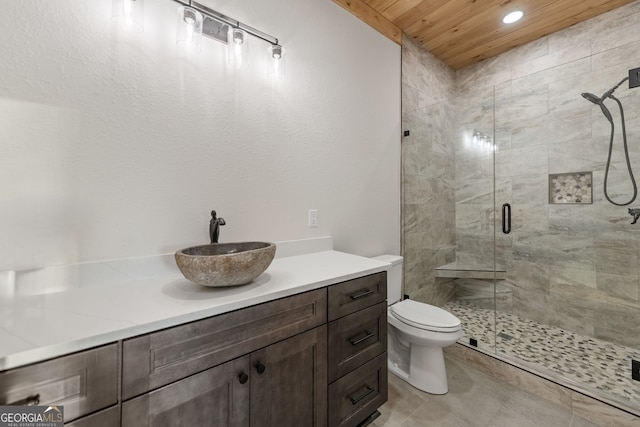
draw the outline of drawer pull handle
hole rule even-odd
[[[352,404],[354,405],[375,391],[375,389],[367,385],[366,385],[363,391],[359,395],[355,396],[352,395],[348,396]]]
[[[260,362],[259,362],[255,365],[257,373],[261,375],[262,374],[266,371],[266,366]]]
[[[40,401],[40,395],[38,394],[34,394],[36,395],[31,395],[23,399],[9,404],[8,406],[35,406],[39,405]]]
[[[246,373],[241,373],[238,377],[240,384],[244,384],[248,381],[249,377]]]
[[[364,332],[364,336],[361,337],[357,339],[356,338],[355,336],[347,340],[354,346],[376,335],[365,330]]]
[[[375,292],[371,290],[366,288],[360,292],[349,296],[351,300],[356,300],[362,298]]]

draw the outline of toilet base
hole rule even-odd
[[[413,345],[411,348],[410,365],[407,381],[413,386],[421,390],[431,394],[441,395],[448,393],[448,384],[443,351],[442,347],[431,347],[417,346]]]

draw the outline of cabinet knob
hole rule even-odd
[[[260,362],[259,361],[256,365],[256,370],[258,374],[262,374],[265,372],[266,368],[267,367]]]
[[[244,384],[248,381],[249,377],[246,373],[241,373],[238,377],[240,384]]]

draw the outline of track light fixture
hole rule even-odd
[[[208,38],[227,44],[233,44],[229,47],[235,51],[230,54],[237,66],[247,59],[243,59],[238,63],[238,55],[246,56],[247,43],[246,34],[271,44],[271,55],[275,62],[282,59],[283,50],[279,43],[277,38],[245,24],[199,3],[192,0],[173,0],[181,5],[181,9],[187,10],[188,9],[198,12],[202,16],[201,35]]]

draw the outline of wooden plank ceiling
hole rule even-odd
[[[427,50],[456,70],[473,64],[588,19],[629,3],[635,0],[333,0],[394,41],[401,43],[402,35],[413,38]],[[512,10],[521,10],[526,14],[518,23],[502,24],[502,17]]]

